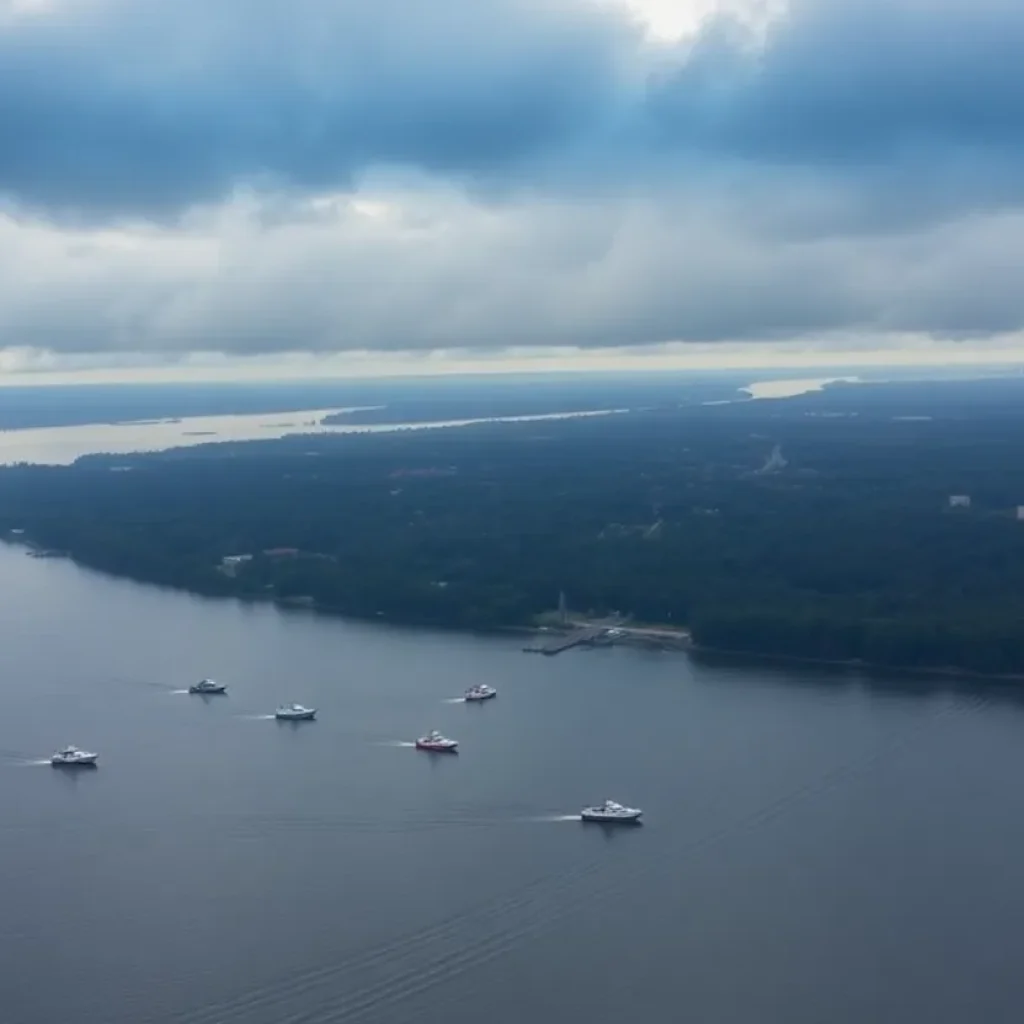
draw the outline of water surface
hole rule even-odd
[[[4,1024],[48,1024],[69,1014],[80,1024],[314,1024],[421,1020],[505,1024],[535,1021],[845,1024],[1017,1022],[1024,996],[1018,949],[1024,926],[1024,706],[1016,692],[689,663],[683,656],[602,649],[547,658],[521,653],[522,637],[480,638],[364,625],[139,586],[0,545],[0,808],[0,957]],[[570,820],[581,805],[607,796],[645,807],[646,826],[611,832]],[[67,741],[101,752],[98,771],[70,775],[37,763]],[[459,757],[429,757],[402,745],[432,726],[462,741]],[[309,725],[280,724],[265,717],[284,699],[317,705],[321,719]],[[227,698],[188,697],[178,691],[207,674],[230,684]],[[478,680],[499,686],[499,699],[481,707],[452,702]]]
[[[822,391],[829,385],[837,383],[859,383],[861,378],[846,376],[842,377],[807,378],[795,379],[773,380],[756,382],[740,389],[752,399],[775,399],[795,397]]]
[[[41,427],[0,431],[0,466],[23,462],[39,464],[67,465],[88,454],[128,454],[157,451],[217,442],[266,440],[304,434],[386,433],[400,430],[450,428],[486,423],[513,423],[622,414],[627,409],[607,409],[536,414],[371,424],[324,424],[323,418],[333,414],[365,411],[382,407],[354,407],[293,412],[206,416],[120,423]]]

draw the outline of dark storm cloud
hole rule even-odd
[[[862,171],[891,160],[940,158],[957,160],[974,152],[1019,163],[1024,145],[1024,5],[1015,0],[791,0],[787,16],[774,23],[762,48],[753,47],[749,34],[727,18],[711,22],[675,69],[651,84],[650,109],[662,143],[707,154]]]
[[[239,183],[307,189],[343,187],[368,164],[397,163],[462,176],[513,170],[521,161],[562,147],[614,105],[619,56],[636,42],[631,28],[584,0],[437,0],[432,4],[395,0],[58,0],[56,10],[0,24],[0,188],[19,202],[57,212],[158,213],[221,198]]]
[[[0,191],[31,208],[90,216],[165,214],[224,197],[240,184],[306,191],[345,187],[365,168],[396,163],[492,187],[584,181],[608,169],[633,189],[666,173],[659,161],[683,158],[672,174],[714,173],[715,160],[739,159],[836,175],[862,174],[879,188],[907,188],[905,169],[896,183],[880,172],[895,164],[946,173],[967,202],[1016,196],[1024,130],[1024,4],[1000,0],[795,0],[760,45],[728,18],[709,22],[701,36],[685,44],[668,72],[627,22],[588,0],[289,0],[58,0],[52,11],[0,21]]]

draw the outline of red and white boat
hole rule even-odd
[[[417,740],[415,745],[417,749],[430,752],[443,753],[457,753],[458,744],[457,741],[445,737],[435,730]]]

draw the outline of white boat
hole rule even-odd
[[[496,689],[486,684],[478,684],[469,688],[465,693],[464,698],[466,702],[482,702],[496,697],[498,693]]]
[[[643,811],[638,808],[627,807],[611,800],[605,800],[602,804],[585,808],[581,812],[580,816],[582,821],[616,824],[638,824]]]
[[[458,742],[445,737],[435,730],[433,730],[425,736],[419,738],[416,742],[416,748],[425,751],[443,753],[457,753]]]
[[[203,679],[189,687],[189,694],[201,694],[206,695],[215,694],[220,695],[226,693],[227,687],[226,685],[207,678]]]
[[[316,709],[305,707],[299,704],[291,703],[277,708],[275,712],[275,718],[280,720],[297,721],[303,721],[314,720],[316,713]]]
[[[98,754],[81,750],[74,746],[69,745],[51,756],[50,763],[55,767],[95,767],[98,759]]]

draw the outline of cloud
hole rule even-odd
[[[1015,0],[793,0],[764,27],[751,28],[751,4],[729,4],[673,49],[649,45],[622,5],[592,0],[374,0],[51,0],[0,21],[0,190],[18,204],[48,212],[89,216],[165,216],[250,186],[315,192],[350,187],[369,169],[398,164],[491,190],[582,185],[611,175],[622,188],[640,188],[662,175],[697,177],[732,159],[815,171],[847,179],[857,176],[880,191],[893,184],[892,171],[931,169],[972,194],[1018,195],[1024,122],[1024,8]],[[658,0],[646,0],[653,17],[666,17]]]
[[[177,230],[71,232],[51,225],[0,221],[0,334],[12,345],[78,354],[97,351],[184,353],[202,350],[244,354],[292,351],[500,349],[511,346],[609,346],[750,340],[775,341],[840,331],[980,337],[1015,330],[1024,322],[1024,300],[1014,270],[1024,259],[1024,214],[983,214],[906,233],[794,238],[749,230],[724,201],[703,192],[697,201],[685,192],[623,202],[477,204],[456,190],[423,187],[354,201],[344,196],[303,204],[303,214],[268,216],[258,197],[245,197],[193,216]]]
[[[893,215],[917,218],[1019,202],[1024,194],[1024,65],[1018,57],[1024,42],[1024,7],[1014,0],[790,0],[785,16],[775,19],[762,39],[731,17],[713,18],[692,43],[680,49],[673,66],[652,80],[647,102],[659,149],[714,166],[734,160],[779,173],[814,175],[862,195],[888,221]]]
[[[1024,68],[1018,56],[1024,39],[1024,7],[1012,0],[791,0],[786,15],[775,20],[765,38],[758,43],[734,18],[714,18],[684,54],[677,69],[660,80],[652,91],[652,106],[669,141],[705,152],[736,154],[745,158],[863,168],[894,158],[971,150],[1018,156],[1024,146]]]
[[[1003,0],[798,0],[753,18],[754,0],[716,15],[677,42],[652,41],[614,0],[375,0],[43,0],[15,11],[0,0],[0,244],[0,348],[67,353],[252,353],[633,346],[862,335],[982,338],[1024,328],[1024,304],[1011,271],[1023,259],[1024,6]]]
[[[0,30],[0,186],[18,202],[49,211],[110,215],[157,215],[226,196],[242,184],[316,191],[346,186],[367,166],[395,163],[458,176],[485,176],[501,168],[507,174],[536,154],[562,150],[614,108],[624,60],[640,39],[636,26],[587,0],[435,0],[373,0],[59,0],[37,13],[11,19]]]

